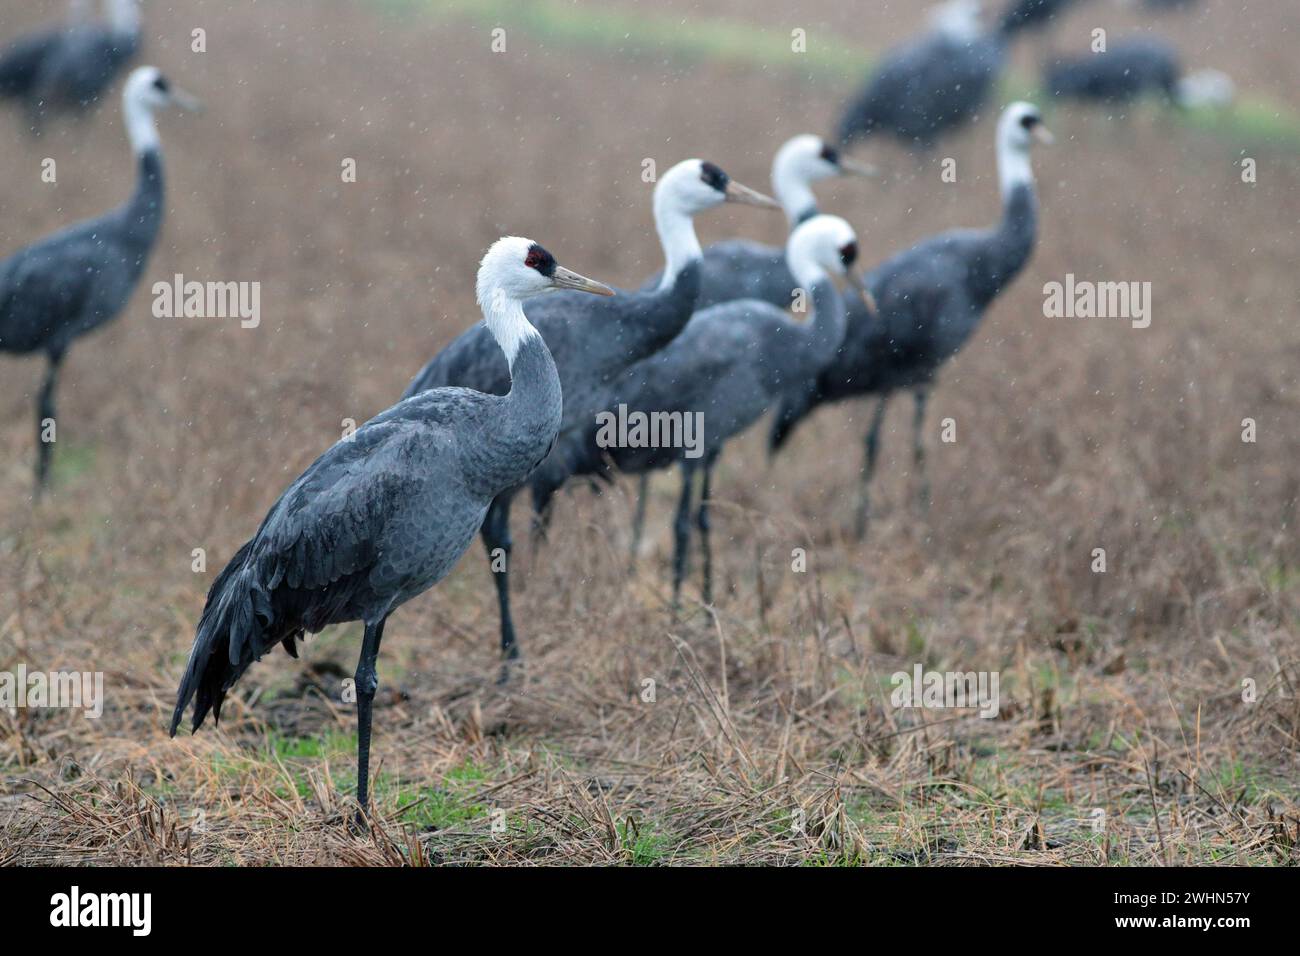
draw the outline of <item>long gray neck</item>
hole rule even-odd
[[[508,427],[532,435],[544,436],[549,432],[552,437],[559,427],[563,406],[560,379],[551,352],[540,335],[527,338],[522,342],[511,366],[511,389],[507,396]],[[544,443],[549,446],[549,437]]]
[[[136,188],[131,198],[119,211],[122,220],[121,239],[128,249],[135,254],[133,263],[137,275],[142,271],[146,260],[156,241],[161,228],[164,209],[164,176],[161,155],[156,149],[148,149],[138,156],[138,170]]]
[[[990,232],[985,240],[985,247],[976,268],[970,270],[971,292],[978,304],[985,305],[995,297],[1018,275],[1032,255],[1037,233],[1037,205],[1032,179],[1010,185],[1003,201],[1003,216],[998,226]]]
[[[510,364],[511,387],[498,407],[500,415],[485,423],[463,450],[466,461],[466,481],[481,495],[493,497],[522,483],[549,452],[556,438],[562,420],[563,402],[559,375],[551,353],[540,335],[534,334],[520,339]]]

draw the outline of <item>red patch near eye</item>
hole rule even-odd
[[[541,264],[542,258],[540,254],[537,250],[530,250],[525,259],[525,266],[532,268],[536,268]]]

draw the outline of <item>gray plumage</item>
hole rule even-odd
[[[1005,35],[999,30],[983,31],[970,36],[944,29],[937,29],[888,53],[859,95],[851,101],[840,121],[837,134],[843,147],[858,139],[882,132],[893,136],[906,145],[922,149],[931,149],[946,132],[976,120],[987,103],[1005,61]]]
[[[34,88],[43,63],[47,61],[64,41],[69,28],[65,26],[45,30],[22,37],[8,45],[0,55],[0,98],[26,98]]]
[[[76,112],[86,110],[99,102],[108,89],[139,52],[141,33],[134,0],[115,0],[110,19],[98,22],[73,23],[61,29],[43,31],[35,36],[17,41],[0,59],[0,94],[23,102],[33,129],[38,132],[44,118],[51,112]]]
[[[664,347],[681,329],[690,316],[699,288],[699,260],[686,264],[669,288],[622,291],[613,299],[597,299],[575,292],[563,292],[527,302],[524,313],[545,339],[557,366],[565,397],[561,435],[585,423],[586,414],[618,372],[626,368],[630,356],[644,356]],[[457,385],[492,394],[503,394],[510,386],[510,374],[505,358],[484,322],[479,322],[456,338],[424,366],[403,392],[404,399],[429,389]]]
[[[564,407],[555,449],[534,473],[534,497],[548,497],[567,477],[567,462],[581,442],[583,433],[595,414],[607,405],[611,384],[628,365],[662,349],[683,329],[694,310],[700,287],[699,247],[686,221],[693,254],[685,258],[668,286],[624,293],[611,300],[578,300],[566,294],[528,303],[525,314],[550,344],[564,392]],[[431,360],[403,392],[408,397],[429,388],[457,385],[492,393],[501,392],[507,384],[504,363],[481,324],[465,332]],[[490,561],[499,553],[505,556],[505,569],[494,572],[501,623],[501,650],[506,661],[520,655],[510,607],[509,567],[513,548],[509,511],[520,484],[501,490],[482,526],[483,542]],[[696,211],[722,201],[739,189],[716,165],[688,159],[662,176],[655,193],[681,188],[687,196],[698,192]],[[667,239],[661,235],[669,263],[676,261]]]
[[[1054,96],[1110,103],[1125,103],[1148,93],[1161,93],[1176,103],[1179,99],[1179,82],[1182,72],[1177,53],[1169,43],[1153,38],[1136,38],[1111,42],[1105,52],[1081,54],[1075,57],[1058,58],[1044,67],[1044,88]]]
[[[913,425],[914,454],[921,481],[922,503],[928,502],[928,488],[923,471],[924,448],[921,437],[929,388],[939,368],[962,348],[979,324],[988,306],[1024,268],[1034,250],[1037,234],[1036,197],[1027,162],[1028,138],[1042,127],[1037,110],[1027,104],[1015,104],[1006,110],[999,125],[999,161],[1009,136],[1025,139],[1025,177],[1004,188],[1002,220],[992,229],[951,231],[925,240],[883,262],[865,276],[879,313],[873,320],[857,302],[850,303],[848,330],[837,356],[816,377],[787,392],[772,420],[768,449],[775,454],[800,422],[822,404],[860,396],[877,395],[881,397],[867,435],[857,525],[859,536],[865,533],[868,506],[866,488],[875,467],[883,411],[891,394],[900,389],[915,389],[916,408]]]
[[[54,395],[60,366],[71,342],[117,317],[129,300],[155,244],[162,223],[164,190],[162,159],[155,140],[136,150],[138,167],[137,184],[130,201],[103,216],[73,225],[9,256],[0,265],[0,351],[15,354],[43,352],[48,360],[47,374],[37,404],[38,453],[36,471],[38,494],[47,477],[51,443],[41,440],[42,421],[55,419]],[[167,100],[166,81],[152,68],[141,68],[136,95],[156,98],[159,102],[139,108],[149,110]]]
[[[569,446],[580,439],[581,430],[602,405],[609,386],[630,361],[655,352],[673,339],[690,317],[699,287],[699,260],[688,263],[668,289],[624,292],[606,302],[566,292],[527,304],[526,315],[551,345],[564,395],[561,421],[551,458],[562,460],[570,454]],[[404,399],[429,389],[457,385],[500,395],[510,384],[504,360],[482,323],[468,330],[435,356],[406,388]],[[499,490],[481,530],[489,562],[499,553],[505,556],[505,568],[494,572],[500,617],[502,654],[508,661],[519,658],[518,643],[510,608],[509,567],[514,547],[509,525],[510,507],[527,474],[517,482]],[[563,477],[563,470],[552,466],[550,481]]]
[[[210,709],[219,720],[222,699],[247,668],[279,643],[295,657],[294,640],[332,624],[360,619],[373,626],[402,604],[431,587],[451,569],[471,543],[494,496],[523,479],[549,449],[560,424],[561,392],[553,363],[540,338],[524,345],[516,362],[514,387],[502,396],[453,387],[425,390],[384,411],[317,459],[277,500],[256,532],[219,575],[210,590],[178,696],[170,730],[174,733],[188,703],[194,698],[193,730],[199,728]]]
[[[526,239],[506,238],[493,245],[480,268],[479,299],[492,322],[495,347],[516,349],[504,395],[453,387],[424,390],[401,401],[322,454],[277,500],[252,539],[243,545],[211,586],[169,726],[173,735],[192,699],[195,731],[210,711],[217,720],[226,694],[251,664],[279,644],[294,657],[298,638],[333,624],[360,619],[366,630],[356,680],[358,711],[358,800],[366,808],[371,708],[378,681],[375,666],[384,624],[390,612],[444,578],[471,543],[496,495],[522,481],[551,448],[559,428],[563,401],[559,377],[547,343],[525,322],[517,300],[555,286],[562,273],[547,252]],[[491,282],[494,274],[505,275],[512,286]],[[582,279],[592,291],[610,291]],[[501,305],[503,292],[514,304]]]
[[[781,248],[743,239],[733,239],[715,243],[706,248],[701,263],[701,289],[696,309],[705,309],[715,305],[741,299],[761,301],[780,307],[789,305],[794,284]],[[645,288],[652,288],[656,280],[652,279]]]
[[[805,322],[795,322],[786,312],[766,302],[745,299],[724,303],[695,313],[681,334],[667,348],[629,367],[612,387],[613,401],[599,420],[593,418],[568,463],[571,475],[610,477],[612,473],[642,474],[680,464],[683,481],[675,525],[673,594],[675,602],[685,577],[695,475],[703,473],[696,521],[704,551],[704,601],[712,601],[712,586],[709,512],[712,474],[727,441],[752,425],[790,388],[814,376],[833,359],[844,338],[847,318],[844,302],[824,270],[806,285],[814,314]],[[605,423],[625,413],[647,416],[702,416],[702,443],[694,456],[684,447],[626,447],[607,439]],[[857,254],[856,240],[848,224],[838,217],[816,216],[791,236],[791,247],[803,242],[807,258],[820,251],[819,268],[826,269],[826,255],[837,257],[837,272],[852,267]]]

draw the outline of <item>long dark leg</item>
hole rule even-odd
[[[639,552],[643,534],[648,495],[649,473],[644,471],[638,478],[637,500],[633,518],[629,567],[629,571],[634,570]]]
[[[712,604],[712,559],[710,533],[711,525],[710,516],[711,480],[712,472],[715,462],[711,460],[704,465],[701,496],[697,514],[697,525],[700,532],[703,557],[703,599],[706,604]]]
[[[925,465],[924,427],[929,391],[927,385],[916,389],[914,394],[913,442],[914,464],[919,477],[918,499],[923,513],[929,511],[931,491]]]
[[[509,524],[510,499],[499,495],[491,504],[481,530],[481,536],[487,552],[497,591],[500,617],[501,650],[503,658],[508,661],[516,660],[520,656],[511,614],[509,576],[512,548],[512,541]]]
[[[36,428],[37,436],[37,456],[35,476],[36,486],[36,495],[38,499],[47,483],[54,442],[44,440],[47,420],[56,429],[55,393],[59,373],[64,355],[62,351],[50,353],[47,371],[38,399]]]
[[[680,606],[680,589],[686,574],[690,533],[692,488],[694,473],[694,467],[683,462],[681,469],[682,473],[682,491],[674,523],[675,542],[673,568],[673,605],[675,609]]]
[[[357,698],[358,726],[358,770],[357,797],[360,815],[368,814],[369,807],[369,788],[368,783],[372,712],[373,701],[378,685],[376,664],[386,617],[373,624],[366,622],[361,654],[355,675],[355,687]]]
[[[855,526],[855,533],[858,540],[863,540],[866,534],[870,511],[869,488],[878,458],[880,435],[888,400],[888,395],[882,395],[873,414],[873,418],[865,439],[864,467],[862,472]]]

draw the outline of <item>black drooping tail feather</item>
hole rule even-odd
[[[173,737],[191,699],[196,698],[191,731],[197,731],[210,709],[218,722],[224,696],[246,669],[276,642],[268,639],[272,616],[269,595],[245,573],[248,556],[253,543],[250,539],[236,554],[217,577],[209,591],[184,676],[180,686],[169,732]],[[293,654],[291,637],[284,642]]]
[[[783,446],[799,423],[819,403],[819,390],[815,380],[810,380],[801,386],[787,391],[783,396],[773,416],[769,432],[768,449],[769,456],[774,456]]]

